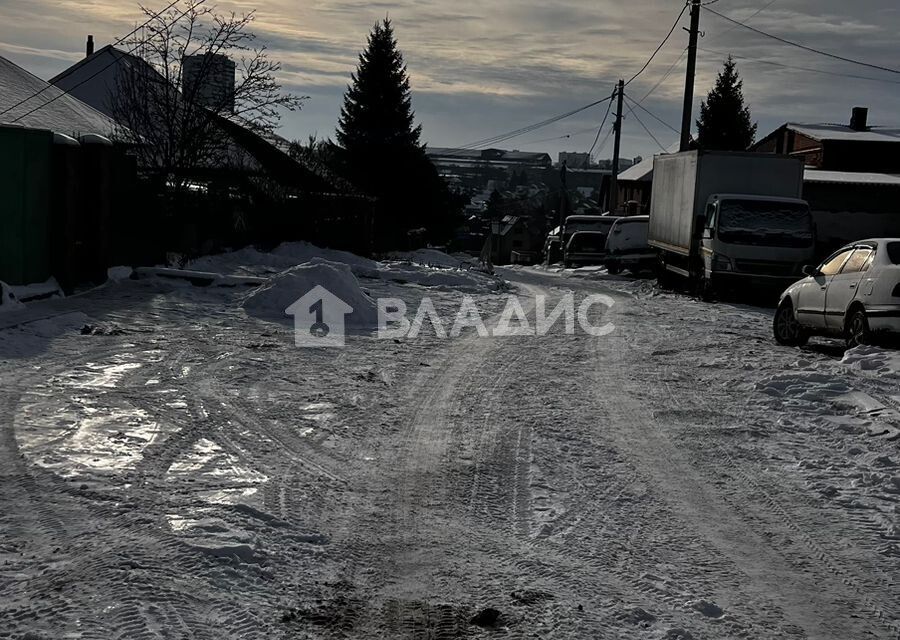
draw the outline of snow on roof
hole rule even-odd
[[[785,125],[790,129],[815,140],[871,142],[900,142],[900,128],[884,127],[872,127],[862,131],[856,130],[846,125],[828,124],[807,124],[789,123]]]
[[[77,136],[90,133],[110,136],[115,133],[115,124],[111,119],[83,102],[35,76],[23,68],[0,56],[0,112],[10,109],[7,113],[0,114],[0,123],[11,124],[19,124],[26,127],[51,130],[55,132]],[[28,113],[40,105],[45,105],[31,113]],[[24,100],[23,104],[9,109]]]
[[[653,166],[654,158],[650,157],[643,160],[639,163],[618,174],[618,181],[648,181],[652,180]]]
[[[851,184],[878,185],[893,185],[900,186],[900,175],[876,173],[828,171],[823,170],[805,169],[804,182]]]

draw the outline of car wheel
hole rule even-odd
[[[796,319],[792,305],[789,301],[780,305],[776,312],[773,325],[773,331],[776,342],[785,346],[799,347],[804,345],[808,342],[809,334]]]
[[[621,273],[622,269],[618,263],[611,263],[607,265],[607,270],[609,274],[614,275]]]
[[[856,308],[850,315],[846,324],[846,342],[847,348],[852,348],[863,345],[868,345],[872,344],[872,337],[865,311],[860,308]]]

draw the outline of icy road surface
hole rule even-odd
[[[248,317],[230,292],[132,281],[1,316],[0,355],[0,638],[280,638],[433,639],[470,638],[896,638],[900,629],[900,451],[900,369],[896,353],[863,348],[847,355],[827,343],[802,351],[777,347],[770,338],[771,312],[746,306],[710,305],[602,274],[521,270],[503,273],[522,296],[603,293],[613,296],[615,333],[604,338],[554,333],[545,338],[379,340],[353,335],[344,351],[297,350],[287,326]],[[424,288],[383,282],[370,285],[375,295],[400,295],[413,304]],[[461,296],[430,290],[442,313],[452,313]],[[501,293],[479,295],[482,308],[497,313],[506,301]],[[481,616],[484,629],[469,620],[488,607],[500,613]]]

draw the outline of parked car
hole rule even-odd
[[[557,263],[561,261],[563,257],[563,249],[561,239],[562,227],[556,227],[548,234],[543,247],[543,262],[548,265]]]
[[[565,249],[564,260],[564,267],[569,268],[575,266],[600,265],[604,264],[607,233],[595,231],[580,231],[572,234]]]
[[[818,267],[806,266],[803,270],[807,277],[791,286],[782,294],[775,316],[773,328],[776,341],[788,346],[803,346],[812,335],[844,336],[848,347],[871,343],[881,333],[900,333],[900,238],[864,240],[845,246],[830,256]]]
[[[569,261],[573,264],[603,264],[603,259],[605,252],[605,241],[610,230],[619,217],[615,216],[603,215],[605,216],[571,216],[567,218],[562,237],[562,244],[564,252],[563,258],[564,264],[569,267]],[[600,234],[603,238],[599,248],[591,257],[583,256],[574,258],[570,261],[568,255],[569,248],[572,239],[576,233],[593,233]],[[595,239],[599,236],[591,236]],[[584,262],[589,258],[590,262]],[[581,242],[585,241],[584,237]]]
[[[618,219],[611,228],[606,241],[606,253],[605,264],[610,274],[618,274],[623,268],[635,273],[645,269],[653,269],[657,262],[657,252],[648,245],[649,216],[643,215],[622,218]]]

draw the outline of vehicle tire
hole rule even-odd
[[[621,265],[617,263],[611,263],[607,265],[607,270],[609,274],[614,275],[618,275],[622,270]]]
[[[804,329],[796,319],[792,305],[789,301],[785,301],[777,309],[773,323],[773,331],[775,339],[777,343],[785,346],[798,347],[804,346],[809,340],[809,332]]]
[[[697,292],[700,299],[705,302],[710,302],[714,300],[715,296],[715,290],[712,283],[708,278],[701,276],[697,283]]]
[[[663,289],[668,289],[672,288],[672,278],[670,273],[666,268],[665,262],[661,259],[657,262],[656,269],[656,274],[658,286]]]
[[[863,345],[869,345],[873,344],[873,340],[865,310],[861,308],[856,308],[850,314],[846,322],[846,329],[845,333],[846,345],[848,349]]]
[[[572,268],[572,264],[570,261],[564,260],[563,263],[563,265],[565,269],[569,269]]]

